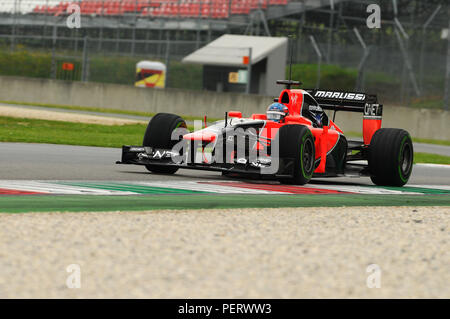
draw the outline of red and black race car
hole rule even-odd
[[[216,171],[220,171],[225,175],[242,175],[249,174],[278,180],[282,183],[299,184],[307,184],[312,177],[369,176],[376,185],[402,186],[408,182],[413,166],[413,145],[409,133],[403,129],[389,128],[381,128],[383,106],[378,103],[376,95],[362,93],[319,90],[290,89],[294,85],[300,85],[297,81],[283,80],[276,83],[287,85],[275,102],[287,110],[283,117],[274,119],[266,114],[253,114],[248,118],[243,118],[241,112],[235,111],[226,112],[224,120],[218,121],[207,127],[205,118],[205,126],[193,132],[189,132],[185,121],[177,115],[165,113],[157,113],[150,121],[145,133],[142,146],[122,146],[122,160],[117,164],[131,164],[144,165],[150,172],[162,174],[173,174],[180,168]],[[344,133],[334,121],[334,115],[339,111],[357,112],[362,113],[363,141],[348,140]],[[329,119],[325,110],[334,111],[333,120]]]

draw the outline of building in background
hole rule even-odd
[[[203,89],[221,92],[242,92],[265,95],[276,95],[279,91],[275,80],[285,79],[286,60],[288,41],[286,37],[269,37],[234,35],[226,34],[213,41],[185,57],[182,61],[184,63],[194,63],[203,65]]]

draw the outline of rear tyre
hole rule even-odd
[[[280,183],[304,185],[309,182],[313,174],[315,166],[314,164],[315,160],[315,148],[313,135],[307,127],[302,125],[285,125],[280,128],[277,134],[277,138],[279,138],[279,158],[293,158],[294,160],[293,177],[286,179],[280,179]]]
[[[171,135],[174,130],[180,127],[187,128],[185,121],[180,117],[178,115],[166,113],[158,113],[150,120],[145,133],[143,141],[143,146],[165,149],[171,149],[179,141],[171,139]],[[146,169],[153,173],[162,174],[173,174],[179,169],[176,167],[153,165],[145,165]]]
[[[368,160],[369,170],[372,182],[377,185],[388,186],[402,186],[407,183],[411,174],[413,165],[413,146],[411,138],[408,132],[402,129],[384,128],[376,131],[373,136],[369,147]]]

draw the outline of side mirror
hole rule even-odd
[[[242,112],[238,111],[230,111],[229,113],[228,111],[228,116],[231,117],[238,118],[242,118]]]

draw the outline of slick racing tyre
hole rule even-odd
[[[180,127],[187,128],[185,121],[180,117],[174,114],[164,113],[158,113],[150,120],[145,133],[143,141],[143,146],[165,149],[172,149],[174,145],[179,141],[176,140],[171,140],[171,135],[174,130]],[[150,171],[154,173],[165,174],[174,174],[178,169],[177,167],[153,165],[146,165],[145,167]]]
[[[372,182],[377,185],[392,186],[402,186],[407,183],[412,171],[413,163],[413,146],[411,138],[408,132],[402,129],[388,128],[384,128],[376,131],[371,140],[369,148],[368,159],[369,170]]]
[[[277,134],[277,138],[279,138],[279,158],[290,158],[294,159],[293,166],[293,177],[288,179],[280,179],[280,183],[304,185],[309,182],[313,174],[315,167],[314,163],[315,161],[315,148],[313,135],[307,127],[302,125],[285,125],[280,128]]]

